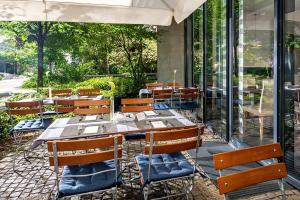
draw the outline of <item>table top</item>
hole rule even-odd
[[[107,115],[101,116],[89,116],[81,117],[63,118],[57,119],[32,143],[32,148],[36,148],[43,143],[51,140],[70,139],[93,137],[98,137],[116,134],[124,134],[153,131],[166,130],[174,128],[194,127],[197,125],[187,119],[174,110],[165,110],[163,111],[153,111],[153,113],[142,112],[138,113],[116,113],[113,121],[111,121]]]
[[[54,100],[83,100],[87,99],[86,100],[90,99],[97,100],[105,98],[101,95],[95,96],[83,96],[73,95],[69,97],[58,97],[48,98],[42,99],[43,103],[46,104],[50,104],[48,105],[54,104]]]

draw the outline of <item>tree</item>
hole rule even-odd
[[[129,69],[129,73],[131,74],[133,79],[136,86],[139,87],[145,82],[145,68],[146,68],[144,60],[145,55],[144,53],[144,49],[147,48],[147,40],[156,40],[156,32],[155,28],[151,26],[137,25],[114,25],[111,30],[113,33],[114,39],[125,55]]]
[[[27,27],[29,34],[29,39],[35,41],[37,45],[38,55],[38,74],[37,85],[40,87],[44,86],[43,85],[43,77],[44,57],[44,45],[50,30],[53,25],[53,22],[28,22],[26,27]]]
[[[30,43],[35,42],[37,45],[38,77],[38,86],[43,86],[43,76],[44,54],[44,45],[48,35],[53,25],[53,22],[1,22],[0,26],[1,29],[5,29],[2,31],[8,33],[8,32],[12,33],[15,37],[16,42],[16,46],[19,48],[23,47],[26,42]]]

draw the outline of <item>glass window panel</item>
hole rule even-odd
[[[285,19],[286,17],[285,26],[285,73],[284,77],[285,81],[285,124],[284,130],[285,150],[285,162],[286,162],[289,174],[293,176],[298,179],[300,179],[300,0],[287,0],[286,3]]]
[[[233,138],[237,139],[243,143],[250,146],[254,146],[273,142],[273,110],[274,104],[273,99],[273,56],[274,34],[274,0],[234,0],[235,24],[234,56],[233,83]]]
[[[206,96],[207,118],[207,124],[216,132],[225,137],[226,133],[226,0],[209,0],[206,4],[207,19],[206,26],[206,38],[207,42],[206,49],[206,64],[205,68],[206,72]]]
[[[201,7],[195,11],[193,15],[194,19],[194,42],[193,46],[194,54],[193,53],[194,57],[193,75],[194,85],[202,90],[203,86],[203,8]],[[201,94],[199,101],[200,103],[198,113],[198,115],[202,120],[203,116],[203,97]]]

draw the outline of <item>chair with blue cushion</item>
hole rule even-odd
[[[141,177],[141,183],[144,199],[148,200],[152,185],[158,183],[167,184],[171,181],[183,181],[185,187],[179,189],[181,190],[178,194],[166,195],[163,197],[159,197],[159,199],[169,198],[175,196],[180,196],[184,195],[187,198],[192,189],[194,181],[194,177],[196,170],[197,157],[195,158],[196,162],[191,163],[182,153],[182,151],[186,151],[192,149],[196,149],[196,153],[202,141],[200,137],[204,130],[204,127],[200,128],[197,127],[193,128],[173,130],[146,133],[146,143],[144,150],[144,154],[135,157]]]
[[[165,84],[166,88],[172,88],[174,90],[184,87],[181,83],[174,82],[176,83],[172,82],[169,82]]]
[[[113,190],[113,199],[117,199],[117,192],[118,186],[122,184],[120,160],[122,157],[122,136],[114,136],[102,138],[88,139],[76,140],[54,141],[48,142],[49,162],[50,166],[53,166],[56,174],[56,180],[57,192],[55,196],[58,199],[69,197],[78,196],[108,191],[109,190]],[[63,168],[61,176],[58,169]]]
[[[173,93],[173,89],[154,89],[156,90],[152,90],[152,96],[154,100],[154,105],[153,103],[154,110],[164,110],[171,109],[172,107],[172,101]]]
[[[152,111],[153,109],[153,105],[152,107],[153,101],[153,99],[151,98],[133,98],[129,99],[121,99],[121,105],[122,103],[121,112],[124,113],[135,112]],[[132,134],[128,134],[124,136],[124,137],[126,141],[130,140],[145,139],[145,133],[136,133]]]
[[[56,114],[62,114],[73,113],[75,108],[74,105],[74,100],[64,99],[58,99],[54,100],[54,109]]]
[[[50,95],[50,91],[48,92],[49,94],[50,99],[52,97],[68,97],[72,96],[72,89],[52,89],[51,92],[51,97]]]
[[[100,95],[101,95],[101,90],[98,88],[90,88],[86,89],[78,89],[77,91],[77,95],[80,97],[96,97]]]
[[[199,89],[197,88],[180,88],[178,93],[177,96],[179,96],[179,102],[175,107],[179,109],[190,110],[194,110],[198,108],[199,96]]]
[[[103,99],[101,100],[75,100],[74,103],[74,113],[77,115],[98,115],[109,114],[111,111],[111,107],[110,109],[111,103],[111,101],[107,99]]]
[[[7,112],[9,115],[12,122],[13,120],[14,116],[19,116],[34,115],[38,118],[29,119],[25,119],[20,121],[10,130],[10,134],[13,136],[14,140],[18,147],[17,152],[20,150],[23,136],[24,134],[29,132],[38,133],[41,131],[46,129],[52,123],[52,119],[50,118],[43,118],[42,114],[44,111],[43,107],[43,102],[41,101],[28,101],[26,102],[6,102]],[[14,158],[13,166],[14,172],[15,170],[15,160]],[[15,153],[16,157],[17,157],[18,153]]]
[[[161,83],[149,83],[147,84],[146,85],[146,89],[150,92],[155,89],[159,89],[163,87],[163,84]]]

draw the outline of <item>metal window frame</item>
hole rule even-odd
[[[233,66],[233,55],[234,27],[234,9],[233,11],[234,5],[233,6],[234,0],[226,0],[226,134],[225,138],[228,143],[230,139],[232,134],[233,118],[233,80],[232,76]]]
[[[203,83],[202,85],[203,95],[203,123],[206,123],[207,121],[207,97],[206,92],[207,84],[207,80],[206,76],[207,72],[206,73],[207,65],[207,52],[206,48],[207,44],[207,40],[206,36],[207,32],[207,22],[207,3],[204,3],[203,6],[203,70],[202,75],[203,75],[202,79]]]

